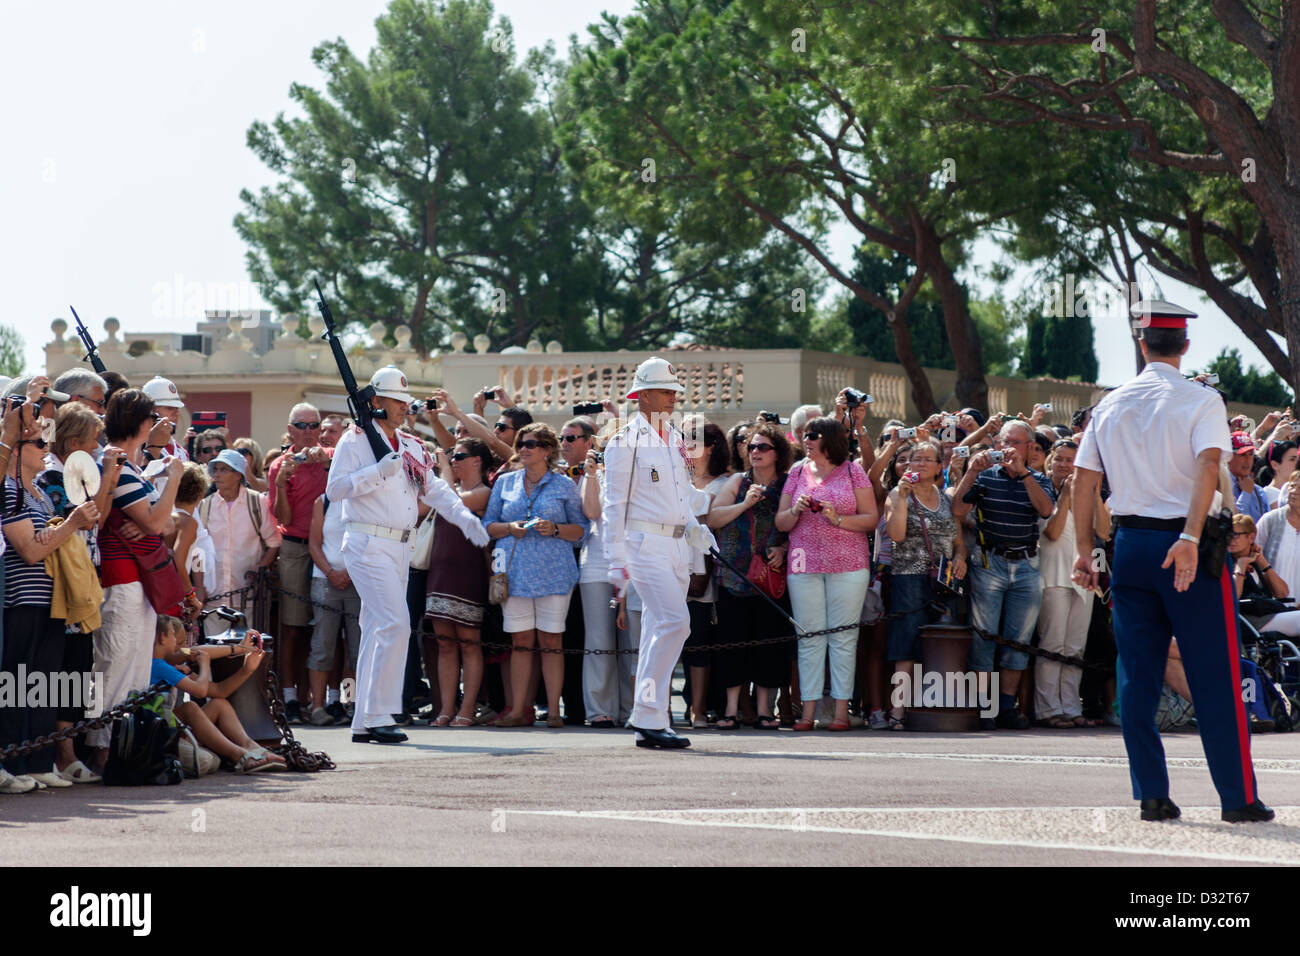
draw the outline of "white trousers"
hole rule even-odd
[[[353,732],[362,732],[368,728],[394,724],[393,715],[402,712],[402,691],[411,629],[409,611],[406,602],[409,560],[409,547],[398,541],[349,531],[345,537],[343,550],[347,569],[361,598],[360,624],[361,636],[356,672],[356,703],[352,726]]]
[[[1040,648],[1070,656],[1081,656],[1085,648],[1091,616],[1093,591],[1081,596],[1073,587],[1044,587],[1038,621]],[[1083,670],[1044,658],[1037,658],[1035,664],[1034,691],[1034,717],[1041,720],[1057,716],[1074,718],[1083,715],[1079,690]]]
[[[101,607],[102,625],[94,634],[95,670],[104,673],[100,699],[105,711],[123,702],[131,691],[141,691],[149,686],[157,617],[139,582],[109,586],[104,591],[104,602]],[[112,729],[111,724],[103,729],[88,731],[87,745],[102,748],[110,746]]]
[[[671,680],[675,666],[690,632],[690,623],[687,598],[690,568],[690,549],[684,539],[634,532],[629,535],[629,576],[643,602],[633,707],[630,722],[632,726],[649,729],[667,729],[670,725]]]

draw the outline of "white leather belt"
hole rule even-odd
[[[402,542],[408,541],[411,532],[408,528],[403,530],[357,522],[348,522],[345,527],[347,531],[367,534],[386,538]]]
[[[685,533],[685,526],[656,523],[640,520],[630,519],[624,524],[627,530],[654,534],[676,538],[682,538]]]

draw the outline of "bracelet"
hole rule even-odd
[[[1185,532],[1184,532],[1179,535],[1179,541],[1184,540],[1189,541],[1195,544],[1199,543],[1199,537],[1191,535]]]
[[[1270,564],[1264,568],[1260,569],[1259,573],[1265,575],[1273,570]]]

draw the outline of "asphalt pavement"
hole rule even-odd
[[[170,865],[182,847],[198,850],[207,865],[779,865],[1293,865],[1300,861],[1300,734],[1264,734],[1251,738],[1260,796],[1279,812],[1271,824],[1233,825],[1219,821],[1219,807],[1196,734],[1166,734],[1172,797],[1184,809],[1181,821],[1157,824],[1139,822],[1120,734],[1116,729],[935,734],[856,730],[844,733],[682,731],[695,741],[690,750],[671,752],[637,749],[628,730],[546,729],[411,728],[407,745],[352,744],[348,728],[296,728],[305,747],[329,751],[339,769],[320,773],[217,774],[170,788],[105,788],[99,785],[0,797],[0,864]]]

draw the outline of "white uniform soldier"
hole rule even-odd
[[[361,642],[356,675],[356,703],[352,726],[354,742],[401,743],[408,737],[397,729],[392,715],[399,712],[411,625],[406,600],[409,558],[408,540],[418,518],[418,501],[424,502],[461,530],[474,544],[487,545],[490,540],[479,519],[463,506],[458,495],[431,471],[433,462],[417,437],[395,430],[404,421],[410,399],[405,376],[394,366],[378,369],[370,381],[377,395],[372,404],[387,415],[373,422],[394,451],[377,462],[367,436],[357,427],[348,428],[336,447],[326,488],[327,497],[341,507],[344,526],[343,553],[348,571],[361,597]]]
[[[622,596],[630,579],[643,601],[634,704],[629,726],[635,731],[638,747],[684,748],[691,742],[671,731],[670,702],[672,673],[690,629],[687,599],[691,547],[702,552],[717,546],[712,534],[695,517],[690,502],[693,487],[688,476],[682,438],[670,421],[678,394],[684,393],[669,362],[657,357],[646,360],[637,369],[629,399],[638,401],[639,411],[610,439],[605,448],[605,480],[602,507],[606,522],[605,544],[610,581]]]

